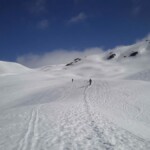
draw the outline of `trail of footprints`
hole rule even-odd
[[[44,114],[43,110],[41,111],[43,116],[45,115],[45,120],[39,122],[39,111],[41,107],[39,106],[33,108],[30,119],[28,123],[28,126],[25,133],[23,137],[20,141],[18,148],[18,150],[46,150],[50,149],[73,150],[85,150],[83,149],[90,150],[100,150],[98,149],[107,150],[118,150],[123,149],[138,150],[136,149],[142,150],[146,150],[150,149],[150,144],[147,142],[137,137],[131,133],[125,130],[115,126],[115,125],[104,118],[99,112],[93,111],[92,104],[95,98],[100,98],[99,88],[103,88],[97,86],[94,94],[90,94],[93,92],[93,87],[86,87],[81,89],[83,92],[83,100],[79,102],[75,105],[76,106],[72,105],[66,108],[64,104],[65,109],[60,110],[58,120],[50,120],[46,119],[46,114]],[[108,90],[108,84],[103,82],[105,90]],[[68,96],[69,90],[68,93],[64,93],[63,99],[69,98],[64,95],[67,94]],[[50,121],[56,122],[56,126],[51,126],[52,123]],[[41,133],[44,131],[46,133]],[[106,103],[106,101],[103,102]]]
[[[39,137],[38,129],[38,125],[39,119],[38,112],[39,108],[37,107],[35,108],[33,108],[30,119],[28,124],[27,129],[24,135],[19,144],[18,150],[31,150],[29,149],[33,150],[36,149],[37,142]]]

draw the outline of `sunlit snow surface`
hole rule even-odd
[[[37,69],[29,69],[21,65],[8,62],[0,62],[0,150],[149,150],[150,148],[150,64],[150,47],[148,42],[143,41],[134,45],[126,47],[118,47],[112,51],[117,55],[113,60],[107,60],[109,53],[109,51],[99,55],[88,56],[70,66],[60,65],[47,66]],[[138,55],[134,57],[128,57],[132,51],[139,51]],[[87,83],[90,77],[93,81],[91,86]],[[72,84],[72,78],[74,79]]]

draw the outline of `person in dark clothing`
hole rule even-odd
[[[90,78],[89,80],[89,85],[93,84],[92,83],[92,80]]]
[[[72,78],[72,83],[74,81]]]

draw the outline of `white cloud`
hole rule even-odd
[[[37,28],[41,29],[45,29],[49,27],[49,21],[47,19],[43,19],[45,20],[42,20],[37,23]]]
[[[74,59],[78,57],[82,57],[94,54],[102,53],[100,52],[104,51],[100,48],[88,48],[90,49],[86,49],[83,51],[76,51],[74,50],[70,51],[61,49],[63,50],[56,50],[52,52],[48,52],[40,55],[36,54],[29,54],[21,56],[18,57],[16,61],[19,63],[23,64],[24,65],[32,68],[41,67],[46,65],[63,64],[70,62]]]
[[[42,13],[47,11],[46,6],[47,0],[32,0],[30,4],[29,3],[30,7],[29,5],[29,11],[32,13],[37,14]]]
[[[135,15],[135,16],[139,14],[141,10],[141,7],[139,6],[137,6],[133,8],[133,15]]]
[[[97,47],[93,48],[89,48],[85,49],[82,51],[72,50],[68,50],[60,49],[49,52],[48,52],[41,54],[28,54],[20,56],[16,59],[17,62],[26,66],[29,67],[33,68],[40,67],[48,65],[65,64],[72,61],[76,58],[79,57],[79,58],[83,58],[83,57],[95,54],[100,54],[104,52],[105,51],[101,48]],[[137,40],[135,43],[136,44],[125,46],[117,46],[117,47],[113,49],[109,49],[109,51],[113,50],[117,51],[122,49],[122,51],[127,48],[130,48],[130,50],[133,46],[135,49],[135,45],[142,45],[150,42],[150,34],[148,34],[145,38]],[[149,49],[150,45],[147,49]]]
[[[132,13],[135,17],[136,16],[140,13],[142,9],[141,0],[132,0],[133,7],[132,9]]]
[[[84,13],[82,12],[80,13],[76,16],[73,17],[67,22],[72,23],[77,23],[83,21],[87,19],[87,15]]]
[[[48,19],[47,20],[44,16],[47,12],[48,14],[47,4],[48,0],[31,0],[26,2],[25,0],[24,5],[25,5],[28,12],[28,14],[29,12],[31,16],[32,14],[32,18],[34,16],[37,20],[37,16],[39,18],[37,22],[33,24],[36,25],[34,26],[40,29],[44,29],[48,27],[49,26],[49,22]]]

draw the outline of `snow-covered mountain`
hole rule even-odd
[[[0,74],[4,74],[2,75],[6,74],[4,75],[8,74],[6,75],[10,74],[14,74],[23,73],[27,71],[32,70],[20,64],[12,62],[8,62],[0,61]]]
[[[109,51],[104,52],[96,55],[87,56],[83,58],[75,58],[73,61],[66,64],[45,66],[37,69],[30,69],[19,64],[7,62],[0,62],[0,150],[56,150],[60,149],[67,150],[138,150],[150,150],[150,64],[150,44],[149,39],[144,40],[130,46],[121,46]],[[89,86],[89,79],[92,78],[92,84]]]

